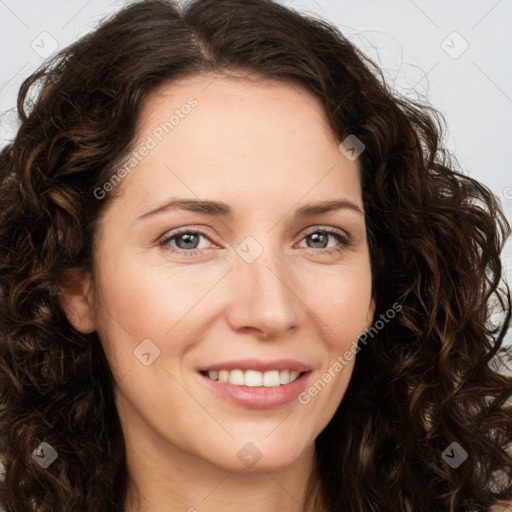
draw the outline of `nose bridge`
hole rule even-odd
[[[272,236],[268,235],[248,236],[236,247],[235,270],[233,278],[235,300],[232,305],[230,318],[233,328],[254,328],[266,335],[276,335],[295,325],[298,320],[298,300],[294,292],[293,274],[288,267],[281,246],[270,242]]]

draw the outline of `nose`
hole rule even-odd
[[[296,279],[291,269],[280,255],[277,248],[273,250],[265,248],[260,256],[250,263],[245,259],[236,255],[235,262],[230,278],[230,303],[228,307],[228,322],[233,330],[243,333],[252,334],[262,339],[274,339],[286,336],[298,326],[304,305],[297,293]]]

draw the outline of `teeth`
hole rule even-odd
[[[254,387],[276,387],[290,383],[296,380],[300,374],[296,371],[282,370],[283,371],[274,370],[263,372],[252,370],[248,370],[244,371],[239,369],[228,371],[229,370],[209,371],[208,375],[210,379],[228,383],[235,385]]]
[[[280,383],[281,384],[285,384],[289,382],[290,382],[290,373],[288,370],[284,370],[280,372],[279,371]]]
[[[280,376],[279,371],[275,370],[276,371],[269,371],[264,373],[263,376],[263,386],[266,387],[275,387],[280,386]]]
[[[228,381],[230,384],[237,385],[244,385],[244,373],[240,370],[233,370],[229,373],[229,377]]]
[[[230,373],[236,372],[240,372],[243,376],[239,385],[243,385],[251,387],[261,387],[263,384],[263,375],[260,371],[248,370],[244,373],[240,370],[235,370]]]

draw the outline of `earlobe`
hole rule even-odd
[[[65,271],[61,281],[61,291],[58,296],[58,300],[69,321],[74,328],[83,334],[87,334],[95,331],[96,329],[90,292],[91,288],[91,282],[90,273],[75,269]]]

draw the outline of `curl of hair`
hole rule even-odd
[[[97,29],[55,55],[23,82],[18,95],[19,127],[15,139],[0,152],[0,450],[5,472],[0,483],[0,503],[7,512],[122,511],[128,481],[124,443],[113,395],[114,381],[97,334],[80,334],[70,325],[58,302],[64,271],[74,268],[94,272],[94,246],[98,219],[115,193],[99,201],[94,195],[131,151],[143,102],[159,86],[196,73],[253,76],[257,80],[277,80],[304,88],[322,101],[328,122],[339,141],[354,133],[367,147],[359,158],[377,319],[397,302],[401,310],[360,350],[346,394],[331,421],[316,439],[317,467],[306,493],[307,503],[316,496],[333,512],[413,511],[487,511],[500,500],[512,500],[512,460],[508,449],[512,442],[512,379],[492,367],[511,319],[510,290],[500,288],[502,276],[500,254],[510,229],[496,198],[484,185],[456,170],[442,143],[442,117],[431,107],[393,94],[379,69],[327,21],[293,11],[269,0],[195,0],[183,8],[165,0],[135,2],[104,21]],[[58,459],[45,470],[35,463],[30,454],[44,440],[58,452]],[[440,454],[456,440],[469,456],[456,470],[449,467]],[[491,327],[490,318],[496,304],[504,313],[499,324]],[[29,99],[34,86],[41,86],[34,102]]]

